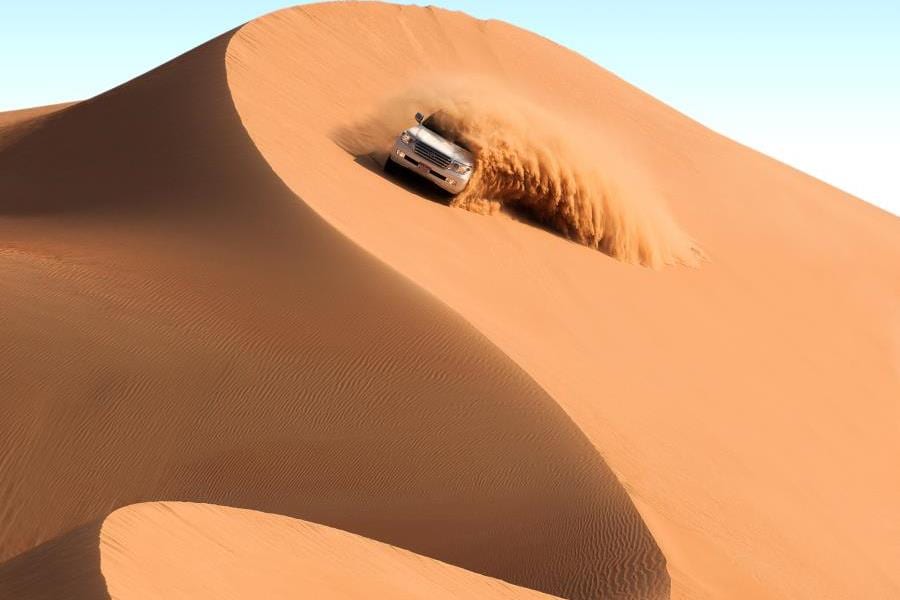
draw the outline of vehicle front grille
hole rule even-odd
[[[451,161],[450,157],[427,144],[419,140],[417,140],[414,147],[415,153],[442,168],[449,168]]]
[[[404,160],[416,166],[422,165],[426,163],[421,163],[408,155],[404,155]],[[447,177],[438,172],[433,170],[434,169],[429,169],[428,173],[442,180],[446,181]]]

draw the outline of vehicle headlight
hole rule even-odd
[[[400,134],[400,138],[403,143],[407,144],[411,144],[415,141],[415,137],[408,131],[405,131]]]
[[[451,162],[451,169],[457,173],[464,175],[469,173],[473,168],[469,165],[465,164],[455,161]]]

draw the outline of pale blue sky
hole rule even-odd
[[[485,18],[500,18],[539,33],[573,49],[712,128],[900,215],[900,0],[758,0],[751,2],[732,0],[443,0],[437,4]],[[159,0],[138,2],[118,0],[0,0],[0,111],[89,97],[135,76],[244,21],[291,3],[274,0]]]

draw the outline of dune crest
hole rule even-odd
[[[215,600],[259,598],[274,599],[315,598],[334,600],[366,597],[426,600],[464,598],[550,600],[555,597],[500,581],[337,529],[278,515],[214,505],[177,502],[131,504],[0,566],[0,596],[11,599],[144,600],[164,598],[171,600]]]
[[[497,81],[457,75],[454,82],[421,80],[404,93],[385,100],[374,114],[359,123],[338,129],[334,139],[354,155],[370,155],[382,164],[396,134],[410,125],[410,116],[418,111],[435,115],[435,122],[476,154],[476,167],[469,187],[453,199],[451,205],[482,214],[491,214],[505,208],[522,213],[573,241],[601,251],[624,262],[653,267],[675,264],[696,265],[703,254],[695,242],[678,226],[653,182],[652,175],[640,166],[615,139],[589,122],[547,110],[528,100],[524,93],[502,88]]]

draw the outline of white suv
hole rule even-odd
[[[418,124],[402,132],[395,141],[384,167],[386,172],[394,172],[399,166],[408,169],[431,181],[444,190],[454,195],[463,191],[470,180],[474,165],[474,156],[469,150],[461,146],[459,142],[451,141],[437,124],[434,114],[425,119],[421,113],[416,113],[415,118]]]

